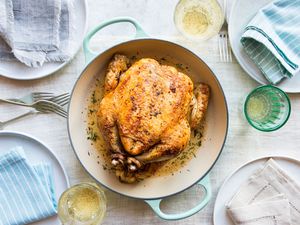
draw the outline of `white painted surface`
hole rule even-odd
[[[279,130],[271,133],[262,133],[248,125],[242,113],[242,109],[245,96],[255,87],[260,85],[247,75],[235,60],[231,63],[220,63],[218,52],[218,39],[215,37],[205,42],[192,42],[182,37],[177,31],[173,23],[173,10],[176,4],[176,0],[141,0],[137,1],[127,0],[103,0],[95,1],[89,0],[89,29],[93,27],[104,20],[117,16],[130,16],[136,18],[141,24],[149,35],[175,42],[191,50],[203,59],[215,73],[224,89],[228,101],[230,120],[229,131],[224,150],[211,172],[211,178],[213,197],[211,201],[204,210],[189,218],[179,221],[168,222],[159,219],[143,201],[127,198],[106,190],[108,204],[107,213],[103,224],[190,224],[213,225],[212,219],[215,197],[220,186],[226,177],[239,166],[248,161],[267,154],[283,154],[300,159],[300,96],[294,94],[290,95],[292,106],[291,117],[285,126]],[[8,126],[7,129],[28,133],[40,139],[56,153],[66,168],[71,184],[91,180],[77,160],[69,143],[66,124],[66,120],[56,115],[41,115],[31,115]],[[17,97],[32,91],[51,91],[57,93],[70,91],[84,67],[84,57],[81,50],[72,62],[54,75],[39,80],[29,81],[16,81],[0,77],[0,97]],[[100,32],[92,41],[91,47],[96,50],[101,51],[121,41],[132,38],[133,28],[129,24],[117,24]],[[196,204],[199,194],[195,187],[179,196],[172,197],[165,208],[169,211],[183,210]],[[27,110],[17,106],[0,103],[0,121],[4,120]]]

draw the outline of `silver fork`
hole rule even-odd
[[[23,106],[31,107],[35,109],[40,112],[47,113],[52,112],[57,114],[65,118],[67,118],[68,114],[67,113],[63,107],[54,102],[53,102],[46,100],[39,100],[32,104],[26,105]]]
[[[218,41],[220,60],[222,62],[232,62],[232,56],[231,49],[229,41],[228,30],[228,25],[226,20],[227,16],[227,0],[224,0],[223,3],[223,7],[224,15],[225,19],[223,24],[219,33]]]
[[[19,115],[15,117],[5,121],[0,121],[0,130],[2,130],[6,125],[24,117],[28,116],[28,115],[37,113],[37,111],[33,110],[31,110],[27,112]],[[63,106],[68,103],[70,98],[70,94],[66,93],[52,98],[51,99],[54,103],[59,104],[61,106]],[[67,116],[66,112],[62,112],[64,113],[61,115],[60,111],[58,114],[62,116],[64,117],[68,117]]]
[[[39,100],[50,100],[48,99],[52,98],[56,96],[52,93],[48,92],[33,92],[31,93],[26,95],[20,98],[16,98],[2,99],[2,101],[13,102],[17,102],[27,104],[31,104]]]
[[[63,107],[54,102],[46,100],[39,100],[31,104],[27,104],[15,102],[11,103],[13,104],[28,107],[34,108],[36,110],[40,112],[47,113],[52,112],[57,114],[61,116],[66,118],[68,114],[67,113]]]
[[[40,100],[46,100],[51,101],[59,105],[63,106],[67,104],[69,104],[68,103],[70,99],[70,94],[68,93],[66,93],[56,96],[55,97],[53,93],[43,92],[34,92],[30,94],[22,97],[23,98],[16,98],[4,99],[0,99],[0,101],[12,104],[20,103],[27,104],[32,104],[37,101]]]

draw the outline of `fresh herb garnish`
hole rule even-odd
[[[183,64],[179,63],[177,63],[176,66],[177,68],[183,70],[184,68]]]
[[[194,152],[192,152],[192,153],[194,157],[195,159],[196,157],[196,156]]]
[[[96,110],[90,109],[89,108],[89,113],[92,114],[95,112],[96,112]]]
[[[92,141],[96,141],[98,138],[97,132],[96,134],[89,126],[87,133],[88,135],[87,139]]]
[[[92,94],[91,99],[91,101],[94,105],[97,101],[95,94],[95,90]]]

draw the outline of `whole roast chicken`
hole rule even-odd
[[[159,161],[167,160],[180,154],[187,145],[190,139],[191,130],[195,129],[201,122],[207,109],[209,96],[209,89],[208,85],[201,83],[194,89],[192,80],[185,74],[179,71],[174,67],[160,64],[159,62],[151,58],[143,58],[137,61],[131,66],[128,58],[123,55],[116,54],[109,64],[105,80],[105,93],[100,105],[97,115],[98,117],[98,125],[108,145],[111,155],[111,160],[112,166],[116,168],[116,174],[122,182],[132,183],[136,181],[135,174],[147,164]]]

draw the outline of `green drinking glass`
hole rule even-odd
[[[290,115],[291,107],[289,98],[285,92],[278,88],[274,86],[270,85],[265,85],[255,88],[247,97],[244,106],[244,111],[246,118],[250,125],[257,129],[261,131],[267,132],[274,131],[282,127],[287,121]]]

